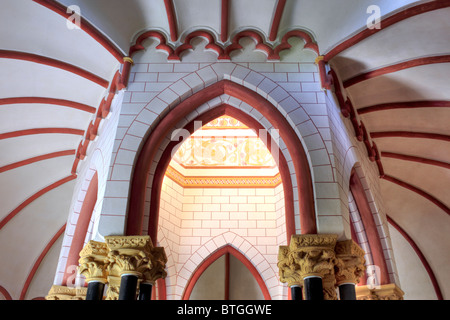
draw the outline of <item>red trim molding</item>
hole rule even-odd
[[[325,61],[329,61],[337,55],[343,51],[351,47],[364,40],[372,35],[389,27],[390,26],[414,16],[428,12],[448,7],[450,7],[450,2],[446,0],[435,0],[412,7],[408,8],[389,17],[382,19],[381,23],[382,29],[371,29],[365,28],[359,33],[347,40],[338,45],[328,52],[325,56]]]
[[[435,275],[432,269],[424,255],[418,246],[405,230],[398,225],[390,216],[387,216],[387,220],[405,239],[411,246],[421,261],[425,268],[428,274],[431,281],[436,294],[438,300],[443,300],[443,296],[439,285]]]
[[[55,182],[52,184],[40,190],[28,198],[12,211],[4,218],[0,221],[0,230],[15,216],[22,210],[32,202],[44,194],[66,183],[67,182],[74,180],[78,176],[74,175],[71,175]]]
[[[356,76],[343,82],[344,89],[354,85],[367,80],[380,76],[387,74],[396,72],[407,69],[426,65],[444,63],[450,63],[450,55],[443,55],[439,56],[434,56],[414,59],[381,68]]]
[[[300,217],[300,224],[304,234],[317,234],[313,188],[311,174],[308,161],[303,147],[298,137],[283,115],[268,101],[255,92],[243,86],[228,80],[222,80],[194,94],[169,111],[146,140],[137,159],[132,179],[126,234],[140,234],[142,229],[142,221],[145,211],[145,193],[150,166],[161,143],[180,120],[199,106],[222,94],[226,94],[238,98],[252,106],[256,109],[278,130],[292,157],[295,170],[299,195]]]
[[[64,156],[73,155],[75,154],[75,150],[66,150],[64,151],[60,151],[34,157],[30,158],[7,165],[0,167],[0,173],[17,168],[23,166],[36,162],[45,160]]]
[[[394,177],[388,175],[384,175],[382,178],[387,181],[391,182],[400,186],[416,193],[433,203],[449,215],[450,215],[450,208],[436,198],[424,191],[404,181],[398,179]]]
[[[84,131],[79,129],[63,128],[37,128],[33,129],[28,129],[11,132],[1,133],[0,136],[0,140],[22,136],[38,134],[54,134],[52,133],[60,134],[64,134],[83,135]]]
[[[319,50],[317,45],[309,34],[301,30],[291,30],[284,35],[279,45],[273,48],[265,42],[264,37],[255,30],[246,29],[236,34],[233,38],[231,44],[224,48],[217,43],[213,35],[208,30],[196,30],[187,35],[182,43],[175,49],[167,43],[167,39],[160,31],[154,30],[148,31],[140,35],[137,39],[134,45],[130,46],[129,55],[131,56],[138,51],[145,49],[141,42],[148,38],[155,38],[159,43],[155,49],[167,51],[169,61],[180,61],[182,52],[193,47],[188,43],[195,37],[204,37],[208,42],[206,49],[211,49],[218,53],[218,60],[231,60],[230,55],[232,51],[243,49],[239,43],[240,39],[247,37],[251,38],[256,44],[256,48],[266,53],[268,60],[280,60],[280,52],[292,48],[288,41],[292,37],[298,37],[305,41],[304,48],[310,49],[319,55]]]
[[[371,132],[370,134],[371,138],[388,138],[392,137],[413,138],[419,138],[423,139],[440,140],[450,142],[450,136],[432,133],[421,132],[399,131],[387,131],[385,132]]]
[[[252,263],[240,252],[231,246],[228,245],[217,250],[204,260],[197,268],[193,273],[191,277],[188,282],[184,292],[182,296],[182,300],[188,300],[196,283],[204,271],[214,262],[224,254],[231,254],[244,264],[252,274],[256,280],[259,285],[262,292],[266,300],[271,300],[269,292],[261,276],[258,271]]]
[[[277,37],[280,23],[284,9],[286,2],[286,0],[278,0],[277,3],[272,21],[271,27],[269,35],[269,40],[271,41],[275,41]]]
[[[98,175],[96,171],[89,184],[77,221],[66,263],[65,271],[63,276],[62,285],[66,286],[68,278],[72,275],[72,266],[78,266],[78,261],[80,258],[79,254],[83,248],[85,242],[86,236],[91,219],[94,208],[97,201],[98,185]]]
[[[0,105],[21,104],[47,104],[60,106],[72,108],[90,113],[96,113],[96,108],[80,103],[72,101],[60,99],[51,98],[43,97],[15,97],[13,98],[6,98],[0,99]]]
[[[124,56],[119,48],[115,45],[107,38],[97,29],[91,24],[82,17],[80,16],[81,20],[80,28],[84,31],[89,35],[101,45],[110,53],[121,63],[123,63],[123,58]],[[67,7],[53,0],[32,0],[35,2],[51,10],[67,19],[72,15],[67,12]]]
[[[159,213],[162,185],[166,170],[171,160],[172,150],[180,141],[172,141],[166,148],[159,161],[152,182],[149,218],[148,228],[148,233],[156,246],[159,216]],[[259,136],[259,130],[264,127],[252,117],[237,109],[231,106],[223,104],[205,113],[193,120],[183,128],[192,134],[195,128],[194,123],[199,120],[203,123],[207,123],[221,116],[226,115],[230,116],[244,123],[255,131]],[[295,234],[295,222],[294,198],[292,190],[292,182],[288,165],[284,156],[280,151],[279,156],[279,170],[282,179],[284,194],[287,241],[290,241],[291,235]],[[270,150],[273,142],[269,132],[266,141],[268,150]]]
[[[221,22],[220,37],[222,42],[225,43],[228,39],[228,33],[229,13],[229,0],[222,0],[221,3]]]
[[[164,3],[166,10],[169,26],[170,32],[170,36],[172,41],[177,41],[178,37],[177,23],[175,11],[173,3],[173,0],[164,0]]]
[[[376,105],[360,108],[356,112],[361,115],[364,114],[375,112],[388,110],[403,109],[427,108],[450,108],[450,101],[411,101],[407,102],[398,102],[388,103]]]
[[[49,66],[67,71],[89,80],[107,89],[110,83],[106,80],[85,70],[75,66],[62,61],[34,54],[23,52],[7,50],[0,50],[0,58],[22,60],[36,63]]]
[[[2,294],[5,298],[7,300],[12,300],[12,298],[8,291],[2,286],[0,284],[0,294]]]
[[[448,163],[431,159],[429,159],[421,157],[414,156],[395,153],[389,152],[381,152],[381,156],[383,157],[396,159],[401,160],[416,162],[424,164],[442,167],[446,169],[450,169],[450,163]]]
[[[389,283],[389,276],[385,258],[384,257],[383,249],[377,227],[368,201],[365,192],[364,187],[353,168],[350,179],[350,191],[352,194],[361,217],[372,254],[374,264],[380,268],[380,283],[381,285]]]
[[[33,266],[26,280],[21,292],[19,300],[24,300],[28,289],[40,265],[44,259],[46,255],[54,244],[64,232],[66,227],[65,223],[57,232],[52,238],[43,250],[33,265]]]

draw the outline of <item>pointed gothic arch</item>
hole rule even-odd
[[[235,257],[246,266],[257,282],[261,290],[263,295],[266,300],[271,300],[271,296],[267,287],[264,280],[254,265],[243,254],[233,247],[228,244],[215,251],[204,260],[196,269],[192,274],[186,286],[182,296],[182,300],[188,300],[197,281],[206,269],[214,262],[222,256],[228,253]]]
[[[224,94],[237,98],[248,104],[258,111],[272,124],[274,128],[279,130],[279,135],[284,142],[293,161],[298,189],[299,208],[302,233],[317,233],[312,177],[306,153],[298,136],[283,114],[268,101],[252,90],[229,80],[221,80],[195,93],[168,111],[144,142],[136,161],[132,177],[126,228],[126,234],[131,235],[141,234],[144,220],[145,208],[146,190],[150,168],[162,142],[183,118],[203,104]],[[158,205],[152,200],[150,212],[149,226],[148,230],[153,242],[156,242],[157,220]],[[157,170],[153,180],[157,182],[156,186],[161,184],[165,171]],[[208,115],[212,120],[220,116],[223,110],[214,107]],[[251,121],[255,126],[258,122],[249,115],[243,122]],[[157,191],[152,189],[152,199],[159,199],[154,195]],[[240,116],[244,117],[245,113],[241,111]],[[228,108],[228,112],[232,112],[232,108]],[[294,233],[290,229],[288,235]],[[258,124],[254,129],[261,128]],[[170,159],[164,159],[168,163]]]

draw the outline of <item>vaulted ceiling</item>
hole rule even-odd
[[[448,191],[450,179],[450,89],[448,75],[450,71],[450,2],[446,0],[427,1],[395,0],[188,0],[17,0],[0,2],[0,64],[2,71],[0,91],[0,252],[1,256],[0,287],[2,293],[15,299],[30,299],[46,293],[54,274],[36,276],[40,266],[46,263],[55,264],[59,249],[58,245],[64,230],[79,163],[89,150],[89,144],[105,114],[103,109],[111,92],[115,90],[117,72],[124,56],[129,55],[130,47],[144,31],[153,31],[172,48],[178,48],[199,30],[213,37],[214,44],[224,49],[249,31],[260,36],[259,41],[269,47],[279,46],[287,32],[298,28],[309,34],[331,68],[336,90],[342,94],[341,108],[356,120],[355,134],[371,144],[367,154],[379,162],[381,187],[392,224],[411,238],[410,243],[431,267],[440,283],[449,282],[449,275],[439,271],[441,266],[449,265],[450,256],[441,254],[448,251],[450,202]],[[374,3],[382,9],[381,29],[367,29],[368,9]],[[72,30],[66,23],[71,14],[65,7],[79,6],[82,19],[82,30]]]

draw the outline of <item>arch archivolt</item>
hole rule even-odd
[[[159,125],[170,112],[187,100],[195,100],[196,105],[192,107],[189,113],[180,117],[177,122],[179,127],[205,112],[225,103],[237,108],[251,116],[267,129],[272,131],[276,127],[270,118],[274,112],[283,116],[291,133],[288,137],[297,139],[303,150],[293,150],[304,154],[306,166],[311,180],[311,200],[308,211],[313,211],[312,215],[316,215],[318,210],[314,203],[315,186],[314,181],[314,167],[319,165],[321,170],[327,165],[331,171],[332,167],[322,134],[315,125],[308,113],[288,92],[275,82],[259,73],[238,64],[223,62],[208,65],[179,79],[157,95],[136,115],[135,119],[123,135],[122,142],[128,139],[141,140],[140,146],[134,150],[124,150],[136,159],[146,139],[156,130],[160,130]],[[300,156],[291,154],[292,150],[288,148],[284,137],[279,139],[279,147],[286,159],[290,171],[294,198],[296,219],[295,226],[296,233],[302,232],[299,217],[302,210],[299,198],[299,176],[298,172],[299,168],[295,166],[295,160]],[[156,159],[162,155],[165,146],[170,142],[170,132],[166,133],[164,140],[160,141],[154,157],[151,162],[149,179],[152,180],[152,173],[156,168],[158,163]],[[258,98],[271,106],[272,111],[267,111],[264,117],[259,109],[260,105],[254,105]],[[254,95],[253,102],[243,98],[237,87],[241,87]],[[225,92],[220,88],[223,81],[237,85]],[[195,95],[202,90],[214,88],[200,98]],[[127,198],[130,191],[131,185],[122,196]],[[120,142],[117,148],[117,154],[121,153],[122,147]],[[113,171],[117,162],[113,160],[111,166]],[[145,207],[149,206],[147,193]],[[150,181],[146,185],[149,192]]]

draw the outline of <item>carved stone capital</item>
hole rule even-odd
[[[365,254],[364,250],[360,247],[352,240],[348,240],[342,241],[336,243],[335,251],[336,255],[335,275],[336,277],[336,285],[340,285],[346,283],[352,283],[357,284],[362,276],[364,275],[365,268],[364,263],[365,263],[364,254]]]
[[[45,298],[47,300],[85,300],[86,294],[87,292],[87,288],[83,287],[69,287],[65,286],[53,285]]]
[[[338,299],[337,295],[336,286],[336,279],[334,273],[329,273],[322,278],[323,291],[324,295],[324,300],[336,300]]]
[[[372,288],[371,286],[356,286],[356,292],[357,300],[403,300],[404,292],[395,284],[387,284]]]
[[[142,278],[144,272],[152,268],[151,257],[151,251],[153,247],[149,236],[107,236],[105,238],[106,244],[109,250],[107,257],[108,261],[107,271],[113,276],[119,276],[125,274],[133,274],[141,278]]]
[[[108,281],[106,293],[105,300],[118,300],[120,288],[121,279],[120,276],[116,276],[108,275]]]
[[[323,234],[307,234],[305,235],[292,235],[289,246],[280,246],[278,256],[278,262],[280,281],[288,283],[289,286],[296,285],[303,286],[303,279],[308,276],[318,276],[323,279],[329,276],[333,276],[329,278],[334,282],[334,272],[335,256],[334,249],[337,239],[337,235]]]
[[[79,273],[85,276],[87,282],[94,281],[99,281],[106,284],[107,278],[107,257],[108,249],[105,243],[90,240],[80,252],[79,267],[78,266]]]
[[[161,278],[165,278],[167,276],[167,272],[165,270],[166,265],[167,261],[167,257],[165,251],[163,247],[155,247],[151,249],[151,268],[147,269],[143,271],[143,280],[154,285],[156,281]]]
[[[292,257],[300,267],[300,274],[302,278],[309,276],[320,276],[322,279],[329,275],[334,273],[335,257],[334,247],[335,247],[337,239],[337,235],[329,234],[307,234],[305,235],[293,235],[289,246]]]
[[[289,287],[296,285],[303,286],[303,279],[300,274],[300,265],[295,261],[290,253],[290,250],[288,246],[280,246],[278,254],[278,261],[277,265],[279,269],[279,275],[281,283],[287,283]]]

